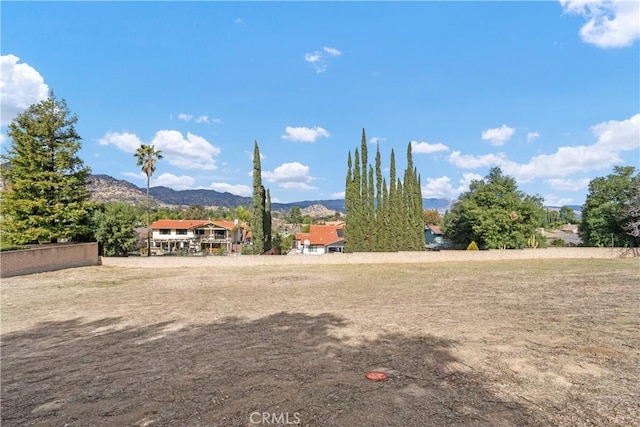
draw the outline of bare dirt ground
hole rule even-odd
[[[232,266],[151,269],[112,267],[89,267],[4,279],[1,284],[1,426],[244,426],[267,425],[350,426],[407,426],[640,425],[640,338],[639,329],[640,265],[637,259],[548,260],[544,259],[413,264]],[[363,374],[378,369],[390,375],[386,382],[369,382]]]

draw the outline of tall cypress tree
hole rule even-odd
[[[381,157],[378,143],[376,150],[375,163],[376,185],[376,194],[375,198],[376,202],[375,215],[375,220],[373,221],[374,233],[375,250],[381,251],[385,251],[386,243],[384,217],[384,205],[382,193],[383,193],[383,180],[381,168]]]
[[[345,241],[344,246],[344,250],[349,253],[354,251],[353,249],[354,239],[351,237],[353,225],[353,218],[355,214],[354,205],[354,187],[352,171],[352,161],[351,152],[349,150],[347,164],[347,175],[345,189],[345,208],[346,220],[344,228],[344,237]]]
[[[255,141],[254,149],[253,168],[253,190],[252,223],[251,227],[252,231],[253,254],[261,254],[265,252],[265,232],[264,228],[265,224],[265,197],[264,188],[262,184],[260,154],[257,141]]]
[[[363,205],[361,187],[361,169],[359,152],[356,147],[354,158],[353,189],[352,193],[353,199],[353,216],[351,223],[350,232],[352,240],[352,244],[351,249],[354,251],[363,251],[364,246],[363,243],[364,234],[363,225]]]
[[[390,251],[397,251],[399,247],[399,237],[401,229],[401,221],[402,219],[400,211],[401,207],[398,195],[398,188],[396,180],[396,166],[394,149],[391,150],[390,164],[389,196],[389,236],[388,238]]]
[[[368,186],[367,205],[367,213],[366,217],[367,225],[367,240],[366,251],[373,251],[377,250],[377,243],[375,240],[376,229],[375,228],[376,223],[375,222],[374,197],[374,173],[373,169],[370,164],[369,167],[368,182],[371,184]]]
[[[264,223],[263,227],[265,240],[264,251],[269,251],[272,247],[272,223],[271,202],[271,198],[269,189],[266,189],[265,202],[265,206]]]
[[[369,251],[372,237],[372,228],[369,195],[370,195],[369,186],[373,184],[368,181],[368,153],[365,129],[362,129],[361,144],[361,185],[360,190],[362,207],[360,220],[363,239],[361,251]]]

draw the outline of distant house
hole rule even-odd
[[[342,253],[344,249],[343,225],[310,225],[310,229],[308,233],[295,233],[294,247],[299,253],[311,255],[316,255],[328,253]]]
[[[441,227],[433,225],[425,225],[425,241],[427,245],[434,244],[441,244],[444,238],[442,232]]]
[[[172,252],[178,250],[213,252],[223,251],[229,253],[238,251],[243,239],[243,227],[236,221],[184,220],[159,220],[151,224],[152,236],[152,249]]]

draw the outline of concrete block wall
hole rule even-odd
[[[98,252],[98,244],[94,242],[92,243],[77,243],[44,245],[37,247],[23,250],[0,252],[0,277],[8,277],[83,266],[100,265],[101,261]]]

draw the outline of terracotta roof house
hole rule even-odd
[[[295,233],[294,247],[299,253],[307,255],[316,255],[328,253],[342,253],[344,250],[343,225],[334,226],[330,225],[310,225],[310,229],[308,233]]]
[[[159,220],[151,224],[152,236],[152,251],[172,252],[177,250],[217,252],[221,250],[230,253],[240,250],[239,246],[242,242],[243,227],[237,221],[185,220]]]

